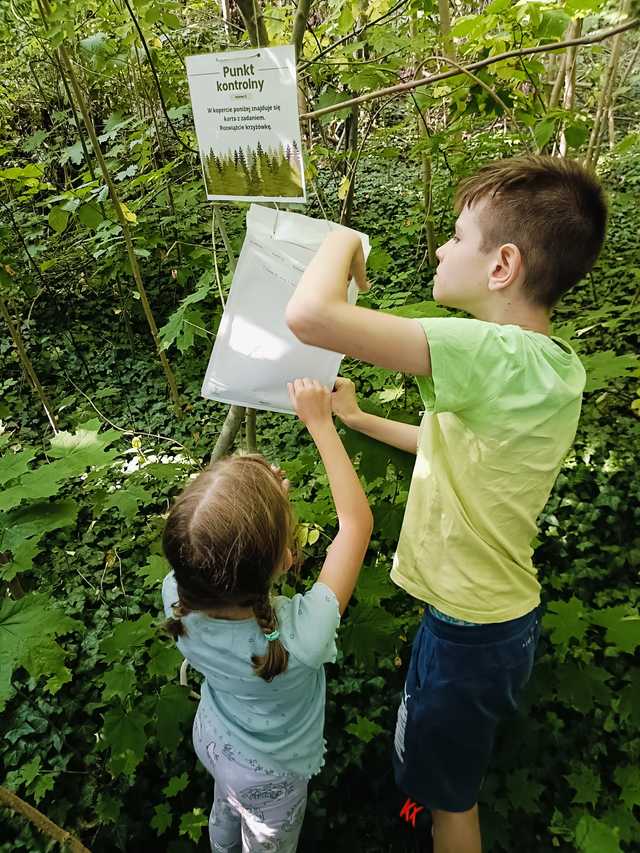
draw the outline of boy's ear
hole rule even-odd
[[[511,243],[501,245],[496,251],[490,273],[488,286],[489,290],[496,291],[501,290],[518,281],[522,276],[524,270],[521,252],[517,246]]]

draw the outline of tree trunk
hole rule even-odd
[[[449,0],[438,0],[439,17],[441,38],[443,51],[443,55],[451,58],[455,58],[453,43],[450,33],[451,27],[451,20],[450,15]]]
[[[257,47],[266,47],[269,43],[269,39],[262,11],[260,4],[260,0],[237,0],[238,9],[239,8],[249,36],[252,46]]]
[[[27,380],[32,386],[40,401],[43,407],[54,433],[58,432],[57,423],[50,404],[26,350],[22,337],[19,325],[13,323],[6,304],[2,296],[0,294],[0,313],[4,319],[17,352],[20,363]]]
[[[296,63],[302,54],[302,50],[304,35],[306,30],[309,13],[313,0],[298,0],[293,26],[293,34],[292,39],[295,49]]]
[[[341,209],[340,224],[348,226],[351,220],[355,190],[355,174],[357,166],[358,148],[359,112],[357,105],[352,108],[351,113],[348,118],[346,140],[347,159],[346,160],[346,173],[349,177],[349,182],[346,195]]]
[[[576,67],[577,65],[577,47],[572,47],[568,49],[565,59],[564,70],[564,90],[562,103],[563,109],[568,111],[573,109],[575,101]],[[568,38],[573,39],[577,38],[581,35],[582,29],[582,18],[571,23],[568,32]],[[559,152],[562,157],[565,157],[567,152],[567,143],[563,124],[560,135],[559,148]]]
[[[245,415],[245,407],[232,405],[229,409],[227,415],[211,456],[210,462],[210,466],[228,453],[241,426]]]
[[[256,411],[253,409],[247,409],[245,420],[245,432],[246,450],[250,453],[255,453],[257,449],[256,424]]]
[[[563,83],[566,58],[566,54],[562,54],[559,58],[555,72],[554,80],[547,107],[550,112],[558,106]]]
[[[623,33],[619,33],[613,37],[610,59],[606,70],[597,110],[588,145],[585,161],[585,165],[589,168],[593,168],[597,164],[606,116],[611,102],[616,73],[622,46]],[[623,17],[628,16],[631,6],[631,0],[622,0],[620,11]]]

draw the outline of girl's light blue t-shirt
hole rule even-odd
[[[265,654],[267,642],[255,619],[223,620],[192,611],[182,619],[188,634],[177,639],[178,648],[191,666],[202,674],[201,702],[215,730],[213,734],[254,765],[278,772],[292,772],[308,778],[318,772],[323,765],[325,744],[323,736],[326,690],[324,663],[335,661],[337,652],[335,639],[340,617],[337,599],[333,591],[323,583],[316,582],[309,592],[291,597],[277,596],[273,602],[279,622],[280,638],[290,655],[287,670],[268,682],[256,675],[251,664],[251,656]],[[163,581],[162,593],[165,615],[170,617],[178,596],[174,573],[169,573]]]

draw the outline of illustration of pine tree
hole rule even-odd
[[[253,195],[263,195],[262,183],[255,159],[248,174],[248,194]]]

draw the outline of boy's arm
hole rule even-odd
[[[360,239],[350,232],[336,231],[329,234],[305,271],[286,309],[286,320],[291,331],[304,343],[351,356],[384,368],[420,376],[431,374],[430,351],[423,329],[417,320],[399,317],[348,304],[347,289],[351,274],[362,291],[367,289],[364,260]]]
[[[364,412],[358,406],[353,383],[349,380],[344,378],[338,378],[335,385],[335,389],[331,396],[332,411],[350,428],[363,433],[373,438],[413,454],[417,454],[418,435],[419,427],[414,425],[395,421]]]

